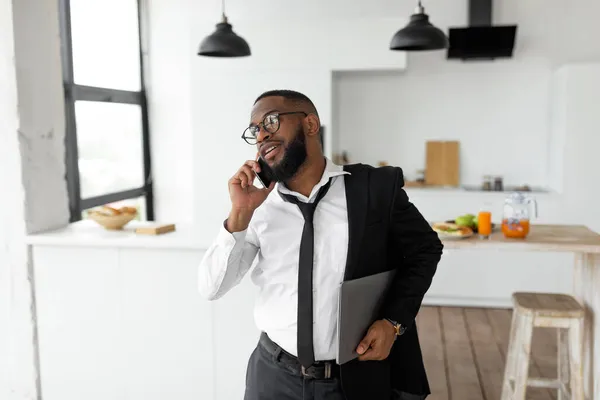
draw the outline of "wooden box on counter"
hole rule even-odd
[[[458,186],[460,181],[460,162],[459,141],[427,141],[426,146],[426,159],[425,182],[428,185],[443,186]]]
[[[136,228],[135,231],[136,234],[157,235],[163,234],[175,231],[175,224],[152,224],[152,225],[141,227]]]

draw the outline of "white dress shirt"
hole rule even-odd
[[[257,255],[258,259],[251,275],[252,282],[260,288],[254,314],[256,326],[289,353],[297,356],[297,297],[299,254],[304,219],[297,205],[284,201],[276,191],[295,196],[302,202],[313,202],[319,190],[331,178],[331,186],[325,197],[320,200],[314,215],[314,249],[313,292],[314,322],[313,337],[315,361],[335,359],[337,354],[337,318],[339,289],[343,279],[347,259],[348,231],[347,207],[343,174],[349,174],[327,159],[324,173],[320,181],[313,189],[308,198],[299,193],[288,190],[283,184],[278,183],[265,201],[255,212],[248,228],[244,231],[231,234],[222,226],[216,239],[206,253],[199,267],[198,286],[201,295],[210,300],[218,299],[239,283],[252,266]]]

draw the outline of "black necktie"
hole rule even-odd
[[[316,207],[318,203],[325,195],[329,189],[330,185],[330,180],[327,184],[321,187],[315,200],[313,203],[305,203],[301,202],[294,196],[284,194],[280,193],[283,199],[289,202],[294,203],[298,206],[303,215],[305,222],[302,234],[299,256],[298,283],[297,344],[298,352],[298,358],[302,365],[306,368],[310,367],[315,361],[313,343],[313,296],[312,292],[313,270],[314,246],[314,235],[313,218]]]

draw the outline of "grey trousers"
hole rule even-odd
[[[345,400],[339,379],[321,380],[307,379],[290,371],[285,364],[278,361],[262,347],[258,345],[249,359],[246,377],[246,387],[244,400]],[[427,396],[419,396],[406,393],[395,392],[391,400],[423,400]]]

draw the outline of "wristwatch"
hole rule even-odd
[[[387,318],[385,318],[386,320],[392,324],[396,332],[396,336],[400,336],[405,332],[406,328],[399,323],[391,319]]]

